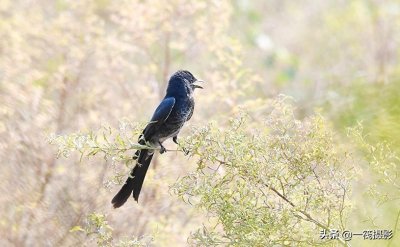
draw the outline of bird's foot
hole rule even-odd
[[[159,142],[160,146],[160,152],[159,150],[160,154],[166,153],[165,152],[167,151],[165,147],[160,143]]]
[[[132,159],[134,160],[138,159],[138,158],[140,154],[140,150],[137,150],[133,156]]]
[[[187,148],[182,147],[182,151],[184,152],[185,156],[189,155],[189,150],[185,149]]]
[[[189,150],[185,149],[187,148],[182,147],[182,150],[186,156],[189,154]],[[173,138],[173,142],[177,144],[178,146],[179,144],[177,138],[177,136],[174,136]]]

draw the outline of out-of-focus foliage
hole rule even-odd
[[[400,152],[400,80],[397,79],[388,84],[377,84],[367,85],[359,83],[346,87],[341,93],[348,96],[349,106],[336,109],[337,113],[334,117],[334,119],[337,124],[348,126],[355,125],[358,121],[361,122],[364,127],[364,131],[369,134],[366,137],[366,141],[373,143],[380,142],[388,142],[394,147],[395,151]]]
[[[131,239],[127,238],[119,240],[120,241],[115,241],[112,236],[113,228],[109,226],[105,215],[96,213],[92,213],[87,216],[86,220],[86,224],[84,227],[80,226],[74,226],[70,231],[71,233],[76,232],[83,232],[89,237],[93,238],[98,246],[106,247],[110,246],[123,247],[141,247],[150,246],[152,241],[152,237],[143,237],[140,239]]]
[[[358,144],[359,150],[363,152],[363,156],[365,157],[368,162],[369,166],[369,171],[377,175],[377,183],[374,183],[370,186],[375,187],[378,185],[389,185],[393,188],[389,190],[385,190],[385,192],[380,200],[382,203],[388,200],[393,199],[398,200],[398,191],[400,188],[399,180],[400,174],[400,168],[398,165],[400,159],[397,155],[392,149],[391,145],[386,142],[378,142],[373,145],[367,142],[365,138],[364,130],[361,124],[358,124],[357,126],[349,129],[349,136],[353,138],[355,143]]]
[[[81,165],[78,156],[72,155],[70,160],[57,160],[46,139],[51,132],[56,135],[99,128],[102,124],[117,125],[119,120],[126,117],[141,122],[146,122],[164,92],[166,82],[171,72],[183,68],[190,69],[197,77],[218,82],[208,84],[208,90],[220,93],[201,97],[198,102],[209,110],[199,111],[193,119],[201,119],[217,112],[210,107],[229,88],[233,95],[219,103],[221,112],[230,110],[237,100],[240,84],[235,81],[244,72],[239,59],[240,45],[227,35],[232,6],[226,1],[171,1],[167,4],[160,1],[28,1],[4,1],[0,2],[0,119],[0,157],[3,168],[1,175],[3,196],[1,205],[2,219],[0,226],[1,245],[77,245],[85,242],[84,236],[70,235],[70,228],[77,225],[88,213],[109,211],[108,216],[111,223],[119,222],[119,227],[113,233],[115,237],[157,232],[156,245],[164,245],[169,242],[184,243],[197,216],[183,204],[171,199],[168,193],[168,185],[177,178],[168,174],[182,174],[187,169],[175,155],[159,161],[154,159],[153,167],[159,171],[149,171],[147,182],[148,193],[132,213],[129,207],[116,211],[110,211],[110,199],[109,182],[114,176],[114,172],[126,174],[128,168],[124,166],[112,166],[113,161],[95,157],[88,162],[96,164],[95,168]],[[198,72],[211,71],[205,74]]]
[[[353,185],[354,189],[357,193],[353,195],[353,199],[358,205],[354,213],[350,216],[349,225],[352,229],[356,228],[371,229],[377,228],[384,229],[393,229],[394,234],[399,233],[400,211],[399,207],[400,183],[400,158],[397,152],[393,150],[393,145],[386,141],[371,143],[367,141],[368,137],[362,125],[358,124],[348,130],[348,135],[356,149],[358,153],[358,157],[363,157],[363,160],[358,160],[361,170],[360,177],[363,178]],[[396,246],[395,244],[399,237],[395,235],[389,242],[387,246]],[[359,245],[364,245],[366,244],[359,240],[354,242]]]
[[[229,118],[243,107],[252,117],[248,125],[255,129],[267,129],[263,123],[270,98],[283,93],[295,99],[297,119],[303,124],[309,122],[315,111],[322,115],[329,131],[335,132],[334,149],[347,149],[361,171],[360,180],[352,180],[353,193],[349,203],[355,208],[348,216],[348,230],[357,231],[382,228],[391,229],[396,233],[391,242],[380,242],[394,247],[398,241],[399,203],[398,172],[399,133],[400,9],[397,0],[334,0],[314,1],[182,0],[163,1],[153,0],[87,0],[83,1],[61,0],[1,0],[0,5],[0,190],[0,246],[60,246],[97,245],[84,234],[69,231],[76,226],[84,226],[87,216],[94,212],[101,212],[113,228],[112,239],[134,239],[146,235],[154,236],[153,246],[186,246],[188,236],[201,226],[207,216],[169,194],[168,188],[178,177],[188,175],[195,168],[194,159],[188,159],[179,152],[169,152],[160,159],[156,156],[146,179],[144,192],[140,204],[132,203],[118,210],[112,210],[109,201],[117,189],[115,185],[128,173],[130,150],[110,150],[120,145],[127,147],[136,141],[136,124],[129,127],[128,133],[117,127],[120,123],[145,123],[163,95],[168,76],[177,69],[188,69],[206,82],[204,91],[196,93],[196,111],[190,123],[205,127],[211,119],[223,134]],[[48,143],[49,135],[57,144],[64,143],[67,151],[83,140],[74,138],[87,135],[82,133],[91,133],[86,140],[97,135],[98,145],[90,157],[72,151],[67,159],[57,159],[55,148]],[[376,242],[352,238],[352,246],[376,246]],[[352,136],[346,137],[345,129],[355,126]],[[190,136],[188,125],[180,136]],[[112,135],[105,129],[100,126],[111,126]],[[168,149],[176,149],[172,143],[166,143]],[[103,131],[109,139],[109,144],[103,138]],[[360,120],[364,130],[357,127]],[[259,133],[266,137],[272,133]]]

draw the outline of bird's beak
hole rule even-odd
[[[198,88],[203,89],[203,87],[199,85],[195,84],[198,83],[204,83],[204,81],[202,80],[197,80],[192,84],[193,88]]]

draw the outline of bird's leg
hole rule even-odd
[[[135,160],[139,157],[140,153],[140,150],[137,150],[133,156],[132,159]]]
[[[186,148],[182,147],[182,150],[186,156],[187,154],[188,156],[189,152]],[[179,145],[178,141],[177,140],[177,136],[174,136],[173,138],[173,142],[174,142]]]
[[[166,148],[163,146],[161,142],[159,142],[160,148],[160,154],[162,154],[166,152]]]

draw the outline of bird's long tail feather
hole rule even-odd
[[[120,190],[115,196],[112,200],[113,207],[118,208],[122,206],[128,199],[133,191],[133,196],[136,201],[138,201],[139,195],[149,166],[154,153],[150,153],[149,150],[141,150],[138,159],[136,166],[132,170],[128,178],[123,186]]]

